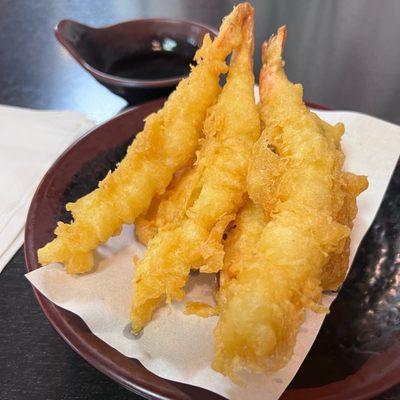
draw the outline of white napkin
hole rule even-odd
[[[1,105],[0,110],[0,272],[23,243],[23,230],[29,205],[35,190],[44,174],[50,166],[66,147],[94,124],[78,112],[70,111],[40,111]]]
[[[255,400],[277,400],[293,378],[311,347],[326,315],[309,311],[297,337],[297,341],[293,356],[285,367],[270,376],[247,376],[247,387],[240,387],[210,368],[213,355],[213,328],[218,318],[203,319],[196,316],[187,316],[182,313],[182,303],[173,305],[171,312],[165,307],[159,309],[142,334],[135,338],[130,334],[129,313],[134,272],[132,260],[134,255],[141,256],[144,249],[134,238],[132,226],[125,226],[121,234],[97,249],[97,264],[94,272],[80,276],[68,275],[60,264],[52,264],[36,270],[26,275],[32,284],[54,303],[80,316],[96,336],[126,356],[136,358],[150,371],[164,378],[206,388],[232,400],[250,399]],[[400,127],[363,114],[348,112],[316,111],[321,117],[331,123],[344,122],[347,130],[342,142],[346,157],[345,169],[355,173],[368,175],[370,187],[358,199],[359,212],[351,236],[351,262],[362,239],[376,214],[400,152]],[[191,279],[186,289],[187,299],[212,302],[210,276],[200,275]],[[328,307],[335,298],[334,294],[324,295],[323,301]]]

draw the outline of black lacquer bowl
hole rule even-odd
[[[189,71],[189,65],[192,60],[196,50],[201,46],[203,38],[207,32],[213,39],[218,31],[206,25],[190,21],[163,19],[143,19],[141,20],[132,20],[100,28],[91,27],[72,20],[61,20],[55,28],[55,35],[58,40],[82,67],[88,71],[93,77],[115,94],[124,98],[131,104],[137,104],[153,99],[165,96],[173,90],[181,79],[185,77]]]
[[[400,382],[400,276],[399,271],[400,249],[400,163],[396,169],[382,204],[373,224],[364,239],[355,258],[352,268],[319,333],[318,337],[293,381],[281,397],[287,400],[354,400],[369,399]],[[95,188],[99,180],[124,156],[127,146],[143,125],[143,118],[161,107],[163,100],[157,100],[132,109],[97,127],[70,147],[55,163],[46,174],[33,198],[26,224],[25,251],[28,272],[39,268],[36,251],[53,238],[53,232],[57,219],[67,221],[69,217],[64,210],[66,202],[73,201]],[[58,332],[70,346],[95,367],[125,387],[150,399],[192,400],[199,399],[222,399],[222,397],[203,389],[162,379],[148,371],[136,360],[127,358],[92,334],[84,322],[77,316],[56,306],[34,289],[37,298],[45,314]]]

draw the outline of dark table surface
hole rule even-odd
[[[288,40],[286,52],[287,69],[290,79],[303,82],[307,100],[335,108],[361,111],[400,124],[400,22],[400,1],[353,0],[349,1],[289,0],[263,1],[252,1],[256,7],[256,72],[260,65],[259,44],[281,24],[288,25]],[[200,0],[107,0],[96,2],[77,0],[51,2],[44,0],[0,0],[0,103],[42,109],[70,109],[79,110],[97,122],[110,118],[126,106],[125,101],[110,93],[79,67],[53,37],[52,28],[60,19],[69,18],[96,26],[100,26],[128,19],[150,17],[186,18],[218,26],[221,18],[231,10],[234,1]],[[139,399],[98,372],[71,350],[55,332],[39,308],[28,281],[24,278],[25,266],[21,248],[0,276],[0,399]],[[396,387],[378,397],[383,400],[400,399],[400,388]]]

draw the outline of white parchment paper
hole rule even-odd
[[[134,273],[132,259],[134,255],[142,256],[144,248],[134,237],[134,226],[125,226],[121,234],[111,239],[96,251],[96,267],[93,273],[81,276],[67,275],[61,265],[53,264],[26,274],[32,284],[54,303],[80,316],[96,336],[128,357],[136,358],[150,371],[165,378],[206,388],[230,399],[272,400],[279,398],[296,373],[317,336],[325,315],[307,312],[306,319],[298,335],[294,355],[286,367],[269,376],[247,375],[247,387],[237,386],[228,379],[214,371],[210,367],[213,354],[213,338],[212,331],[218,317],[204,319],[194,316],[187,316],[182,313],[183,304],[174,304],[171,311],[166,307],[159,309],[142,334],[136,338],[131,335],[129,319],[132,284]],[[400,127],[359,113],[319,111],[316,113],[330,123],[345,122],[346,130],[342,143],[346,156],[345,169],[355,173],[368,175],[370,188],[358,198],[359,211],[352,234],[350,261],[352,261],[357,248],[376,214],[400,152]],[[212,302],[213,276],[200,274],[192,276],[187,287],[187,300],[196,300]],[[324,295],[323,303],[329,306],[335,295]]]

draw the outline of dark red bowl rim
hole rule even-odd
[[[36,288],[32,286],[33,290],[38,302],[47,318],[58,333],[71,348],[97,369],[124,387],[149,399],[166,400],[178,399],[187,400],[193,399],[192,394],[198,391],[201,395],[208,394],[205,398],[221,398],[205,390],[166,380],[155,375],[148,371],[136,360],[127,358],[92,334],[81,318],[72,313],[57,306],[40,293]],[[341,381],[335,382],[319,387],[296,389],[287,389],[282,396],[282,400],[298,400],[302,399],[313,400],[330,400],[347,399],[360,400],[369,399],[391,388],[400,382],[400,347],[395,343],[387,352],[371,358],[354,374]],[[42,179],[34,195],[29,209],[25,231],[25,257],[27,272],[32,271],[40,267],[37,261],[35,244],[32,235],[35,210],[39,205],[38,198],[57,169],[58,164],[81,142],[106,126],[114,124],[116,120],[130,116],[134,117],[137,112],[143,109],[147,109],[149,113],[158,109],[163,103],[165,99],[158,99],[130,109],[95,127],[71,145],[55,162]],[[324,110],[330,109],[314,103],[306,103],[311,107]],[[387,360],[394,360],[388,368]],[[375,380],[368,379],[374,374]]]

